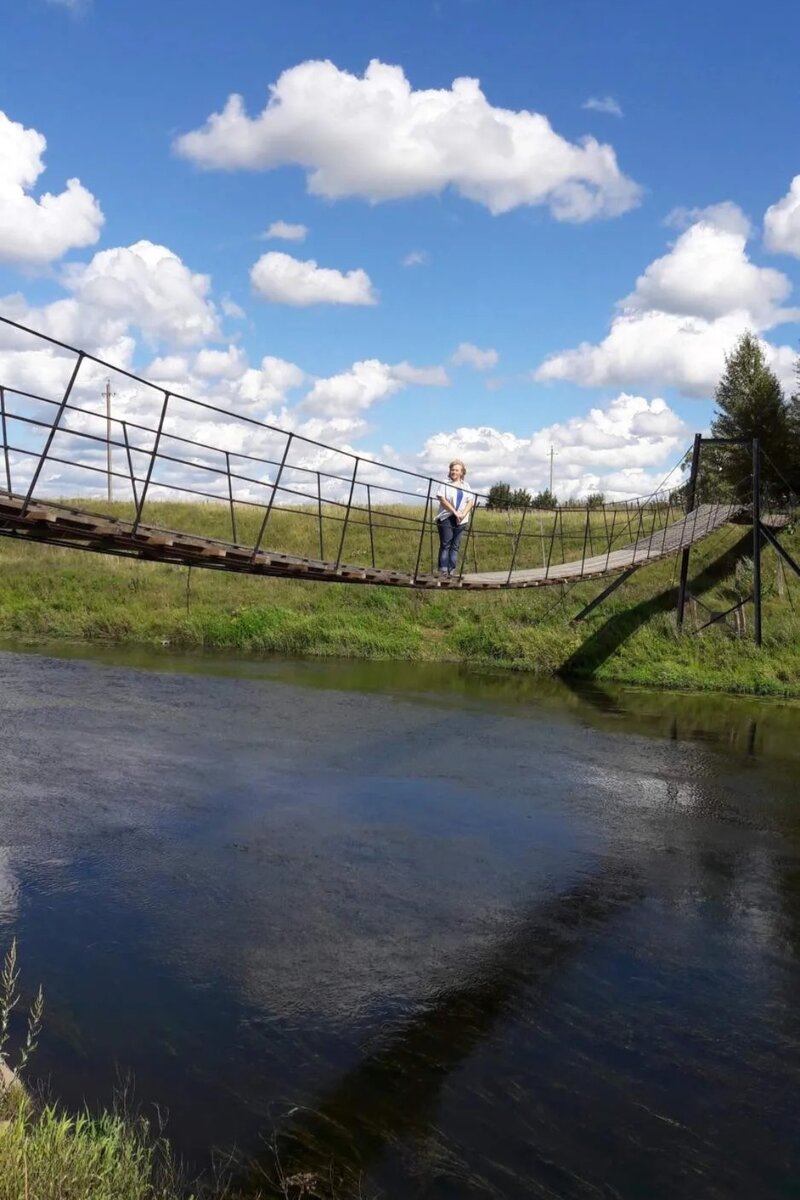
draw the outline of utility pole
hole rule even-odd
[[[107,441],[107,499],[110,504],[113,498],[112,493],[112,460],[111,437],[111,398],[112,394],[111,390],[110,379],[107,379],[105,391],[106,409]]]

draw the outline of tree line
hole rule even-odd
[[[796,363],[797,389],[792,395],[786,396],[776,374],[768,366],[761,343],[753,333],[746,331],[725,359],[725,369],[715,392],[716,409],[710,428],[710,437],[751,441],[757,438],[761,449],[761,485],[763,497],[769,502],[780,504],[796,503],[800,493],[800,356]],[[739,501],[748,504],[752,499],[752,448],[748,445],[704,446],[696,493],[697,502]],[[591,493],[585,500],[561,502],[549,487],[535,494],[501,481],[490,487],[486,507],[497,510],[520,509],[551,509],[577,504],[582,508],[598,508],[604,506],[605,498],[602,492]],[[685,499],[688,481],[672,492],[674,501]],[[691,451],[682,464],[688,473],[691,462]]]
[[[534,494],[523,488],[513,488],[508,483],[499,482],[491,486],[487,496],[487,508],[499,510],[532,508],[540,510],[574,506],[582,508],[601,508],[605,502],[605,495],[600,492],[591,493],[586,499],[561,501],[549,488]]]

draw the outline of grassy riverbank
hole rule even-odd
[[[24,640],[59,639],[169,645],[173,647],[431,661],[449,661],[550,674],[560,673],[647,685],[800,696],[800,581],[779,567],[773,551],[764,551],[764,649],[758,652],[748,637],[738,638],[722,624],[696,635],[677,636],[674,616],[676,562],[672,559],[641,569],[585,622],[575,627],[569,621],[604,585],[598,582],[505,593],[419,593],[385,588],[264,579],[164,566],[0,539],[0,635]],[[694,597],[686,622],[691,631],[708,619],[707,608],[722,612],[750,592],[750,529],[728,525],[693,550],[690,580]],[[149,521],[171,527],[205,529],[224,537],[224,506],[151,505]],[[800,558],[800,533],[784,533],[785,544]],[[359,561],[360,546],[348,547],[350,561]],[[747,635],[751,632],[752,608],[746,607]],[[531,558],[541,551],[541,543],[529,546]]]
[[[184,1180],[167,1141],[153,1136],[146,1122],[113,1113],[71,1115],[53,1105],[38,1107],[16,1086],[10,1092],[0,1089],[0,1200],[316,1200],[368,1200],[356,1176],[352,1182],[337,1183],[334,1163],[324,1176],[308,1171],[286,1171],[277,1157],[264,1168],[252,1167],[241,1173],[249,1178],[240,1187],[229,1171],[223,1179],[192,1184]]]

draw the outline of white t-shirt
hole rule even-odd
[[[443,498],[449,501],[457,511],[459,518],[459,525],[464,525],[469,523],[471,511],[464,513],[469,501],[474,501],[474,495],[466,491],[462,484],[445,483],[439,486],[436,498],[440,501],[439,508],[435,519],[439,521],[453,514],[440,502]],[[460,506],[458,502],[458,491],[462,493]]]

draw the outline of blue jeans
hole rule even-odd
[[[451,573],[457,569],[457,560],[460,543],[467,526],[458,524],[456,517],[451,514],[437,521],[440,543],[440,548],[438,564],[440,571]]]

